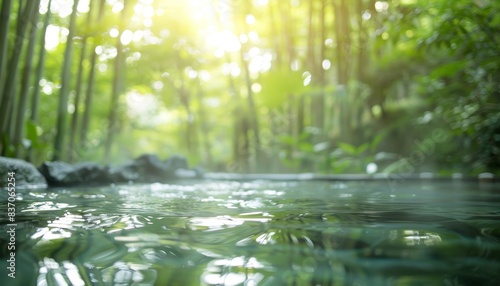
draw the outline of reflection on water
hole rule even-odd
[[[484,186],[450,183],[412,183],[393,191],[385,183],[272,182],[258,181],[245,183],[195,181],[173,184],[128,185],[99,188],[52,189],[18,191],[16,243],[16,279],[7,278],[7,216],[0,217],[2,228],[0,234],[1,250],[0,273],[2,280],[9,279],[9,285],[446,285],[496,285],[500,279],[500,193],[495,185]],[[6,213],[7,198],[3,192],[0,196],[0,213]]]

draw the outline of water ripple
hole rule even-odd
[[[500,260],[499,196],[496,191],[468,185],[436,184],[409,184],[395,190],[382,183],[348,182],[230,182],[195,181],[168,184],[128,185],[94,188],[56,189],[19,191],[17,220],[18,224],[17,243],[19,269],[29,269],[38,275],[25,275],[20,285],[57,285],[140,285],[207,285],[371,285],[374,280],[381,285],[394,284],[443,285],[443,281],[455,281],[464,285],[493,285],[499,278]],[[1,253],[0,269],[6,269],[5,248]],[[0,211],[7,211],[6,198],[1,197]],[[0,243],[6,244],[8,238],[5,231],[0,234]],[[7,229],[5,218],[2,228]]]

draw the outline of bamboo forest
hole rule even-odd
[[[0,284],[8,286],[84,286],[88,285],[195,286],[354,286],[499,286],[500,272],[500,0],[0,0]]]
[[[245,173],[389,173],[404,169],[410,172],[433,172],[444,175],[458,173],[500,172],[500,2],[492,0],[201,0],[40,0],[24,1],[2,0],[0,27],[0,144],[2,156],[19,158],[37,165],[45,161],[59,160],[71,163],[91,161],[107,164],[119,164],[146,152],[165,157],[175,153],[185,155],[191,164],[215,171]]]

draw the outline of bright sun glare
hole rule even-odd
[[[237,35],[226,28],[219,28],[230,26],[230,7],[226,0],[219,1],[218,5],[214,5],[212,1],[191,0],[186,2],[190,15],[186,15],[186,19],[191,18],[199,24],[200,33],[209,48],[213,49],[215,57],[222,57],[226,52],[230,53],[239,51],[241,47],[241,42],[247,41],[258,37],[255,32],[250,32],[249,35]],[[139,0],[133,8],[134,12],[130,22],[140,24],[145,28],[133,31],[127,29],[121,33],[113,26],[108,32],[110,36],[114,38],[120,36],[123,45],[127,45],[133,42],[143,42],[155,44],[162,35],[152,35],[148,30],[152,25],[152,20],[155,15],[161,15],[165,13],[163,8],[155,10],[153,6],[153,0]],[[67,28],[52,24],[48,27],[46,35],[46,50],[53,50],[57,48],[60,43],[65,43],[68,32]],[[70,16],[72,9],[73,1],[69,0],[53,0],[51,6],[51,12],[57,14],[63,19]],[[106,0],[107,4],[111,7],[111,12],[116,14],[121,12],[123,8],[122,2],[115,0]],[[90,0],[80,0],[78,6],[78,13],[87,13],[89,9]],[[44,15],[47,11],[48,0],[42,0],[40,7],[40,13]],[[249,25],[253,24],[257,21],[253,15],[247,15],[246,20]],[[164,5],[167,9],[177,9],[176,4],[172,4],[172,8],[168,5]],[[258,5],[266,5],[268,1],[258,0]]]
[[[136,43],[145,45],[156,44],[172,35],[174,27],[165,27],[155,34],[151,28],[155,16],[166,17],[173,15],[178,15],[194,24],[199,42],[204,42],[208,53],[217,58],[223,58],[226,54],[237,53],[241,52],[243,43],[249,46],[244,56],[248,63],[248,67],[251,77],[270,70],[273,57],[271,52],[261,49],[256,46],[260,41],[259,34],[251,29],[258,21],[253,14],[246,15],[245,20],[249,28],[249,32],[245,34],[238,34],[233,31],[232,10],[231,2],[227,0],[187,0],[183,2],[173,2],[169,0],[138,0],[134,6],[132,15],[126,29],[120,32],[116,27],[112,27],[105,33],[112,38],[119,38],[124,46]],[[69,30],[65,27],[52,24],[47,27],[45,49],[54,50],[62,43],[66,43]],[[116,47],[98,46],[95,51],[99,57],[100,63],[96,66],[100,72],[106,71],[110,61],[117,55]],[[73,0],[53,0],[51,6],[51,12],[65,19],[71,15]],[[150,117],[150,107],[156,104],[147,100],[143,100],[140,105],[149,107],[140,109],[137,104],[127,104],[129,112],[136,117]],[[223,74],[235,77],[240,76],[242,69],[238,60],[222,64],[221,70]],[[108,12],[118,14],[124,9],[123,2],[118,0],[106,0]],[[204,81],[210,78],[209,72],[192,70],[186,70],[188,77],[193,78],[199,77]],[[80,0],[77,9],[78,13],[88,13],[90,9],[90,0]],[[138,52],[131,51],[126,59],[127,63],[139,60],[142,55]],[[149,99],[150,95],[140,95],[135,92],[126,96],[127,101],[136,99]],[[40,13],[44,15],[47,11],[48,0],[42,0],[40,7]],[[268,0],[254,0],[254,6],[264,6],[268,4]],[[151,84],[156,91],[163,89],[156,83]],[[253,92],[260,92],[261,86],[252,86]],[[165,121],[164,117],[159,121]]]

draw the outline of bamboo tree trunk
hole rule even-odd
[[[337,84],[341,85],[345,83],[343,71],[343,56],[342,49],[343,43],[341,33],[342,33],[341,24],[341,12],[339,6],[336,2],[338,0],[332,0],[334,16],[334,27],[336,44],[335,49],[336,60],[337,76]]]
[[[184,71],[186,67],[186,65],[181,58],[181,54],[176,54],[176,64],[177,70],[180,76],[180,86],[177,90],[182,106],[185,108],[186,114],[186,127],[185,131],[184,136],[185,141],[182,143],[186,146],[186,151],[191,154],[195,154],[196,152],[194,136],[194,130],[193,121],[194,123],[193,114],[191,108],[191,97],[188,89],[186,85],[186,79],[184,75]],[[172,86],[176,87],[175,85],[172,81]]]
[[[12,137],[10,130],[12,108],[15,97],[16,86],[17,80],[17,76],[23,44],[24,44],[25,36],[31,16],[35,8],[35,1],[28,1],[21,12],[19,13],[18,24],[16,30],[16,35],[12,55],[9,62],[5,85],[3,91],[3,97],[0,108],[0,134],[7,135],[10,139],[5,142],[4,139],[2,153],[5,154]],[[23,7],[20,4],[20,9]]]
[[[319,13],[320,33],[319,58],[318,64],[315,64],[312,69],[313,71],[313,75],[317,77],[318,80],[316,82],[320,88],[320,92],[313,97],[311,107],[312,108],[311,113],[313,116],[312,121],[314,126],[320,129],[320,134],[324,134],[325,108],[325,100],[324,89],[326,84],[325,80],[324,71],[322,64],[323,60],[325,60],[325,53],[326,27],[325,19],[326,7],[326,0],[321,0],[321,8],[318,13]]]
[[[344,115],[345,111],[344,100],[343,94],[342,92],[344,88],[343,83],[344,85],[343,71],[342,64],[343,64],[341,44],[342,46],[342,39],[340,35],[342,31],[341,28],[340,14],[340,10],[336,2],[338,0],[332,0],[332,4],[334,19],[333,24],[334,26],[336,46],[335,47],[335,56],[336,76],[337,90],[338,96],[336,96],[334,104],[335,106],[336,112],[337,125],[339,129],[339,137],[345,139],[346,132],[345,128]]]
[[[358,54],[356,66],[356,76],[358,81],[363,81],[365,75],[365,71],[368,65],[367,59],[366,54],[367,56],[367,37],[366,30],[363,23],[362,13],[364,9],[363,2],[362,0],[357,0],[356,11],[358,15],[357,23],[358,25]]]
[[[307,46],[307,65],[309,69],[312,74],[313,80],[318,75],[314,72],[318,69],[317,68],[315,49],[316,47],[315,42],[314,23],[313,21],[315,9],[314,8],[314,2],[316,1],[310,0],[309,0],[308,15],[308,23]]]
[[[198,99],[199,105],[198,116],[200,123],[201,135],[201,139],[206,159],[206,163],[209,167],[212,166],[213,162],[211,151],[211,146],[209,137],[210,129],[208,125],[207,118],[204,106],[203,99],[204,98],[203,89],[199,77],[198,78]]]
[[[279,6],[281,10],[281,16],[283,24],[283,34],[285,41],[285,47],[286,53],[288,56],[288,61],[289,67],[291,67],[295,60],[295,50],[293,44],[294,44],[292,36],[294,34],[291,25],[292,21],[290,19],[290,4],[287,0],[286,2],[283,2],[283,4]]]
[[[6,134],[7,141],[8,146],[7,152],[2,155],[7,156],[14,156],[15,152],[15,147],[13,143],[14,133],[14,126],[15,122],[14,120],[16,116],[15,110],[15,106],[17,106],[16,100],[18,100],[17,96],[17,91],[18,85],[17,81],[18,77],[17,73],[18,71],[16,70],[15,78],[15,82],[13,83],[11,93],[13,98],[9,103],[9,105],[6,116],[7,117],[5,134]],[[16,35],[18,35],[19,28],[23,27],[20,21],[27,20],[24,15],[26,4],[21,2],[18,6],[17,20],[16,31]],[[25,39],[24,38],[19,52],[20,54],[18,61],[19,69],[21,64],[21,57]],[[26,32],[28,31],[28,27],[26,25]]]
[[[67,39],[63,65],[61,79],[61,86],[59,100],[58,104],[57,121],[56,135],[54,143],[54,153],[53,160],[61,160],[63,155],[63,150],[66,127],[67,106],[71,79],[70,80],[71,72],[71,68],[73,49],[73,39],[75,31],[75,25],[77,12],[77,8],[79,0],[74,0],[71,16],[70,15],[69,33]]]
[[[73,115],[71,119],[71,125],[69,137],[68,161],[72,162],[76,153],[74,148],[75,144],[80,110],[80,103],[81,99],[84,68],[83,64],[86,57],[86,50],[87,46],[88,32],[86,32],[82,39],[82,45],[78,69],[76,87],[74,103],[74,111]],[[92,23],[92,5],[90,5],[90,9],[87,15],[87,24],[89,27]]]
[[[74,111],[71,120],[71,125],[69,137],[68,154],[68,161],[71,162],[74,160],[75,151],[74,148],[76,137],[78,122],[79,113],[80,107],[80,101],[82,90],[83,76],[84,70],[83,63],[85,59],[86,54],[87,38],[85,35],[82,40],[82,45],[80,58],[78,66],[77,80],[76,85],[74,104]]]
[[[117,118],[118,114],[118,106],[119,98],[123,90],[124,86],[124,55],[123,46],[121,42],[121,36],[124,30],[125,23],[127,12],[129,5],[131,5],[130,1],[124,1],[124,6],[121,12],[121,18],[120,23],[119,34],[116,45],[117,53],[114,63],[114,74],[112,91],[111,100],[111,105],[108,120],[108,135],[106,139],[105,146],[105,152],[104,157],[105,161],[109,161],[112,156],[112,149],[114,138],[118,130]]]
[[[90,122],[90,116],[92,108],[92,103],[94,86],[95,78],[95,68],[97,57],[95,50],[98,44],[94,44],[90,60],[90,65],[88,73],[87,86],[85,100],[83,116],[82,121],[80,132],[80,148],[86,148],[88,144],[88,133]]]
[[[248,138],[247,134],[248,130],[244,128],[243,120],[245,115],[243,110],[239,93],[237,89],[235,81],[230,73],[227,76],[229,93],[232,100],[233,107],[231,111],[231,116],[233,120],[232,125],[232,135],[233,139],[232,144],[232,154],[234,165],[227,168],[229,172],[242,172],[248,170],[248,156],[249,150],[244,148],[248,148],[248,144],[243,144],[241,138],[243,137]],[[225,60],[228,65],[232,62],[231,55],[225,52]],[[221,30],[225,27],[219,14],[218,26]]]
[[[347,84],[349,80],[349,76],[350,56],[349,52],[350,48],[350,37],[349,10],[347,5],[344,0],[333,0],[334,17],[334,26],[336,34],[336,40],[337,80],[339,87],[339,92],[344,96],[338,96],[339,100],[337,102],[339,105],[339,116],[340,136],[347,142],[349,142],[350,130],[349,103],[347,95]]]
[[[38,120],[39,105],[40,97],[40,80],[42,79],[45,62],[46,51],[45,48],[45,37],[51,14],[50,8],[51,6],[52,0],[49,0],[47,7],[47,13],[46,11],[43,27],[41,33],[39,37],[39,52],[37,65],[33,87],[33,91],[31,101],[31,110],[30,119],[33,124],[37,124]],[[35,147],[31,145],[27,152],[27,160],[32,162],[33,158],[33,147]]]
[[[322,58],[319,59],[319,63],[316,62],[316,55],[315,51],[316,47],[315,43],[316,41],[314,25],[313,19],[315,16],[314,1],[310,0],[309,2],[308,21],[308,37],[307,56],[307,60],[306,65],[311,74],[312,78],[312,84],[319,84],[319,77],[320,69]],[[321,119],[321,112],[323,105],[321,101],[321,97],[319,95],[315,95],[312,99],[311,109],[313,116],[312,120],[314,126],[319,127]],[[320,10],[320,23],[322,23],[322,18],[321,14],[322,10]]]
[[[297,137],[298,137],[304,132],[305,120],[305,109],[306,103],[305,96],[303,95],[299,95],[297,107],[296,113],[297,111]]]
[[[350,21],[350,15],[351,17],[350,10],[348,4],[345,0],[341,0],[341,13],[342,29],[343,45],[342,49],[344,58],[343,59],[344,62],[343,67],[343,72],[345,77],[345,81],[346,85],[349,81],[350,76],[351,56],[351,33],[352,31]]]
[[[240,51],[241,63],[243,67],[246,86],[247,92],[248,105],[250,121],[249,123],[249,127],[253,132],[253,145],[255,153],[255,163],[256,167],[259,167],[262,161],[262,152],[260,138],[260,131],[258,118],[258,114],[256,108],[253,91],[252,90],[252,84],[250,76],[250,72],[248,67],[248,63],[245,61],[244,56],[243,47]]]
[[[12,4],[12,0],[3,0],[2,3],[0,15],[0,91],[3,91],[4,81],[6,76],[5,71],[5,67],[7,62],[8,40],[9,29],[10,19],[10,12]],[[0,105],[4,104],[3,103],[3,92],[0,96]]]
[[[182,86],[180,91],[179,91],[181,98],[184,98],[183,103],[186,113],[186,120],[185,141],[186,151],[191,154],[196,153],[195,148],[193,132],[193,114],[191,108],[189,99],[188,92],[184,86],[184,83],[182,83]]]
[[[110,160],[111,156],[113,141],[118,128],[117,121],[117,113],[119,96],[122,91],[123,83],[123,48],[121,42],[120,37],[121,36],[117,37],[117,42],[116,46],[117,50],[117,54],[115,58],[114,67],[114,74],[112,90],[111,105],[108,120],[108,135],[105,144],[105,153],[104,157],[106,162]]]
[[[247,131],[241,127],[242,116],[244,115],[241,105],[240,99],[234,80],[230,74],[227,75],[229,88],[233,103],[233,108],[232,112],[233,124],[233,159],[237,167],[236,170],[229,170],[232,171],[237,171],[241,172],[248,164],[248,156],[244,155],[249,153],[248,150],[244,150],[240,139]],[[228,55],[227,58],[227,62],[229,63],[232,61]]]
[[[258,114],[255,102],[254,95],[252,88],[252,82],[250,73],[247,61],[245,59],[245,52],[247,52],[247,48],[245,43],[241,43],[240,56],[240,61],[243,67],[245,82],[247,91],[248,107],[249,112],[248,113],[249,116],[248,129],[253,131],[253,146],[255,157],[255,165],[258,169],[261,166],[263,158],[262,157],[262,149],[260,137],[260,129],[259,125]],[[245,19],[246,18],[242,18],[243,32],[247,35],[247,25]],[[248,5],[245,9],[249,14],[250,10]]]
[[[337,74],[337,81],[339,85],[346,85],[348,81],[349,71],[349,61],[350,37],[349,10],[347,5],[344,0],[332,0],[335,18],[334,23],[334,27],[336,34],[336,40]]]
[[[39,103],[40,93],[40,87],[39,83],[42,78],[43,74],[44,67],[46,54],[45,43],[45,37],[48,25],[50,20],[51,14],[50,7],[53,0],[49,0],[47,7],[47,11],[45,15],[44,23],[40,37],[38,64],[37,62],[36,74],[34,82],[32,99],[31,108],[31,114],[30,118],[35,124],[38,120]]]
[[[283,114],[286,114],[286,118],[288,118],[285,123],[288,128],[287,129],[288,136],[292,137],[297,140],[298,136],[295,131],[296,129],[296,122],[297,122],[295,117],[294,108],[296,105],[297,100],[295,95],[293,94],[288,94],[288,103],[286,106],[286,110],[283,111]],[[293,159],[294,148],[295,146],[291,144],[290,144],[288,146],[287,144],[286,157],[289,161]]]
[[[94,88],[95,76],[95,69],[97,58],[96,49],[98,45],[98,42],[96,38],[94,38],[94,42],[92,47],[87,82],[87,87],[85,97],[84,109],[82,121],[80,131],[80,137],[79,148],[86,150],[88,146],[88,132],[90,124],[90,117],[92,109],[92,104]],[[105,6],[105,0],[100,0],[99,5],[97,21],[98,25],[100,23],[104,14]]]
[[[360,83],[364,81],[365,75],[365,71],[369,64],[366,57],[367,51],[367,39],[366,30],[363,24],[362,14],[364,10],[363,0],[357,0],[356,5],[357,23],[358,29],[358,33],[357,37],[358,41],[357,45],[358,47],[358,52],[356,66],[356,80]],[[362,101],[359,107],[357,122],[358,130],[357,138],[362,138],[362,131],[361,127],[363,119],[363,115],[367,112],[371,115],[371,107],[367,103],[368,101],[361,98],[363,90],[363,86],[359,83],[356,94],[356,98]]]
[[[271,36],[273,40],[273,44],[275,53],[276,64],[279,68],[282,64],[282,59],[280,51],[281,50],[280,45],[278,29],[276,23],[275,19],[275,15],[272,2],[271,2],[269,3],[268,4],[269,10],[269,15],[271,30]]]
[[[24,149],[22,145],[22,141],[24,133],[26,109],[28,98],[33,61],[35,45],[37,38],[36,39],[37,31],[37,27],[39,15],[38,9],[34,9],[33,13],[32,20],[30,27],[30,34],[22,76],[22,80],[20,97],[18,102],[17,111],[17,117],[15,122],[14,135],[13,141],[15,148],[15,155],[17,158],[21,158],[21,151]],[[35,7],[39,7],[40,0],[33,0]]]

